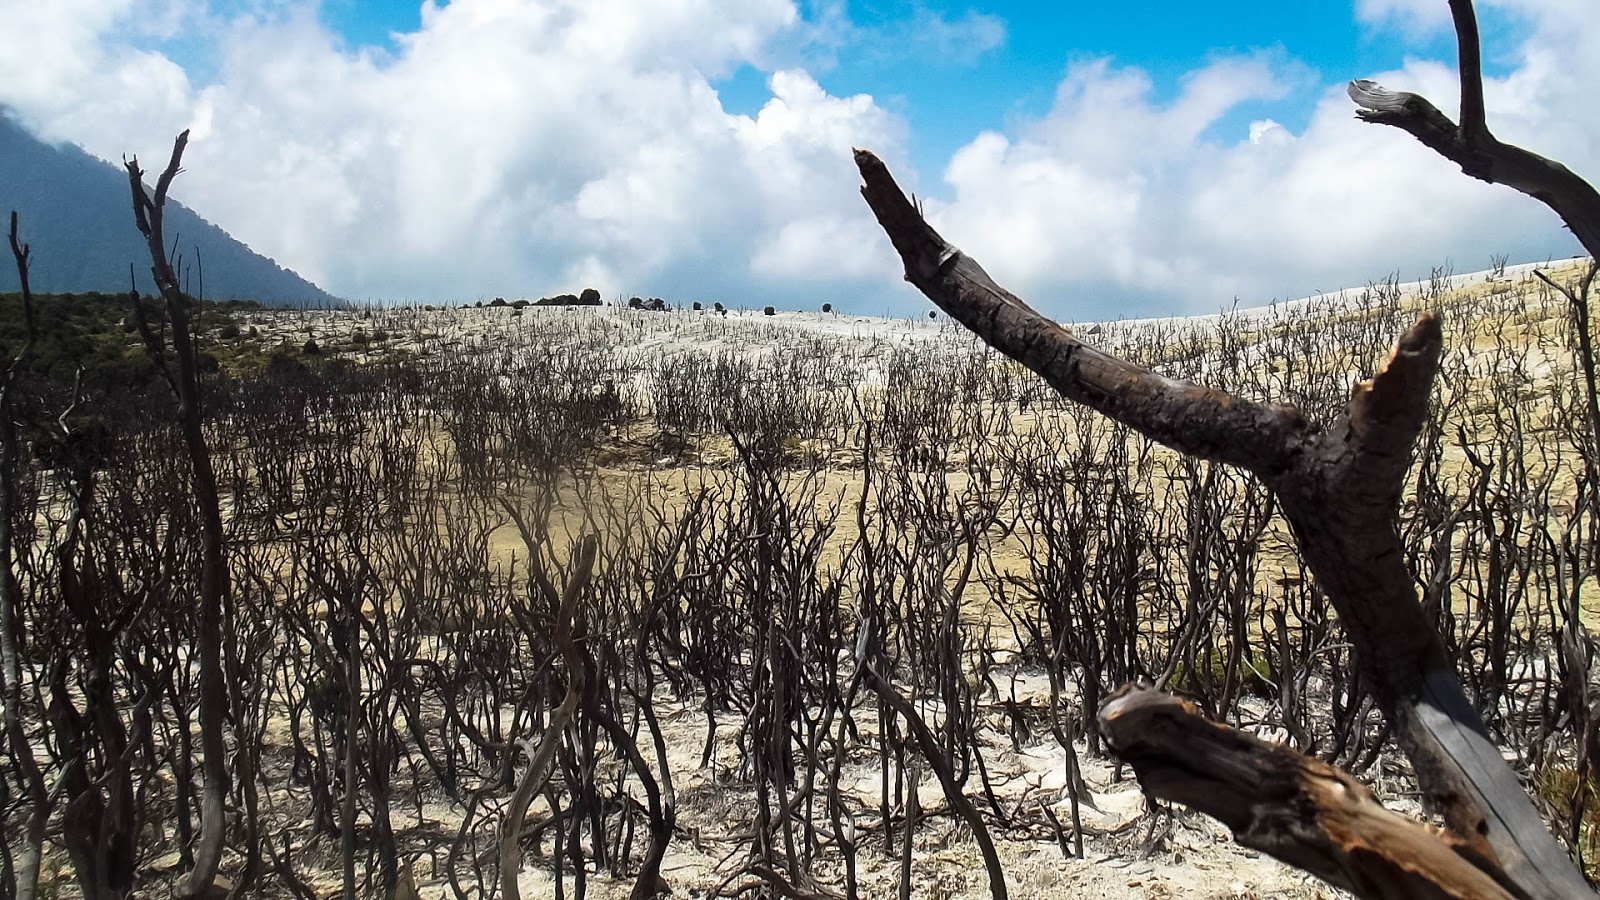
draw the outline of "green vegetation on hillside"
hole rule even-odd
[[[128,180],[124,171],[71,145],[53,146],[37,140],[0,109],[0,197],[6,198],[0,212],[19,211],[23,237],[34,249],[30,278],[34,292],[116,291],[129,285],[131,263],[140,290],[151,290],[146,252],[130,214]],[[193,211],[173,201],[166,210],[166,233],[188,265],[198,260],[200,266],[179,265],[179,276],[204,282],[204,297],[220,299],[245,298],[277,305],[328,306],[341,302],[315,285],[257,253]],[[16,271],[8,262],[0,267],[0,291],[15,291],[18,286]]]

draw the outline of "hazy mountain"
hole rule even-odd
[[[126,172],[73,146],[52,146],[38,140],[0,111],[0,222],[8,223],[11,209],[20,213],[22,239],[32,245],[31,286],[35,292],[127,291],[130,262],[141,293],[153,293],[148,256],[133,221]],[[203,265],[203,294],[207,300],[250,299],[273,305],[338,305],[340,301],[307,280],[259,255],[189,209],[169,200],[163,229],[170,245],[175,239],[186,262],[194,260],[196,246]],[[17,291],[17,274],[8,249],[0,255],[0,292]],[[166,160],[147,166],[152,184]]]

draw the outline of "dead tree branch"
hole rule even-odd
[[[1555,211],[1591,256],[1600,257],[1600,192],[1561,163],[1496,139],[1487,128],[1480,60],[1479,31],[1471,0],[1449,0],[1458,40],[1461,87],[1461,122],[1459,126],[1427,99],[1417,94],[1390,90],[1370,80],[1352,80],[1346,91],[1359,108],[1356,116],[1366,121],[1400,128],[1443,157],[1459,165],[1464,173],[1483,182],[1507,185],[1542,202]]]
[[[1009,895],[1003,868],[991,837],[979,811],[966,796],[951,769],[951,765],[928,726],[911,702],[901,695],[871,663],[867,662],[861,668],[866,683],[881,699],[907,722],[918,748],[934,772],[948,801],[970,828],[979,847],[988,877],[991,896],[996,900],[1006,900]],[[911,831],[908,824],[906,838],[910,841]],[[909,852],[904,858],[910,860]]]
[[[1315,759],[1209,721],[1191,703],[1148,688],[1127,685],[1112,696],[1099,713],[1102,730],[1120,757],[1133,765],[1143,787],[1155,796],[1200,810],[1230,826],[1236,840],[1307,871],[1363,897],[1414,900],[1422,898],[1512,898],[1524,896],[1494,864],[1477,853],[1468,842],[1385,809],[1364,785],[1345,773]]]
[[[153,277],[171,325],[170,340],[178,371],[172,372],[166,364],[164,350],[145,332],[149,353],[174,387],[178,402],[178,421],[191,464],[191,490],[202,533],[201,578],[196,646],[200,671],[199,714],[203,760],[203,791],[200,834],[193,869],[181,889],[185,896],[198,896],[211,889],[221,860],[225,834],[225,802],[230,789],[224,730],[228,707],[224,668],[223,608],[229,594],[229,578],[224,555],[224,536],[216,477],[204,432],[196,355],[189,327],[189,298],[183,293],[166,251],[162,222],[169,188],[179,172],[189,133],[186,129],[176,138],[169,163],[158,178],[153,199],[146,191],[137,158],[125,161],[136,225],[146,242]]]
[[[14,209],[10,214],[8,241],[17,267],[26,338],[0,380],[0,708],[0,724],[26,798],[28,812],[15,868],[15,895],[22,900],[32,900],[38,893],[42,852],[52,805],[44,778],[25,729],[22,712],[22,641],[25,630],[22,587],[15,574],[14,525],[19,502],[17,478],[22,450],[15,415],[18,375],[32,354],[37,336],[34,306],[29,279],[31,248],[19,239],[18,214]]]
[[[901,256],[908,281],[992,346],[1040,374],[1058,391],[1183,453],[1238,465],[1255,473],[1277,496],[1310,568],[1344,621],[1383,707],[1416,770],[1426,804],[1479,854],[1494,859],[1533,897],[1564,897],[1588,890],[1490,739],[1481,718],[1469,703],[1441,641],[1418,602],[1394,520],[1414,441],[1423,423],[1442,344],[1439,321],[1427,312],[1401,337],[1391,358],[1375,376],[1355,388],[1344,419],[1325,431],[1314,428],[1294,408],[1266,405],[1170,379],[1094,350],[996,284],[983,269],[928,225],[876,155],[857,150],[864,197]]]
[[[561,735],[574,715],[584,691],[585,666],[576,644],[579,634],[578,602],[589,580],[598,547],[598,540],[591,535],[582,539],[558,611],[554,637],[567,671],[568,682],[562,703],[553,711],[537,745],[527,741],[519,742],[529,757],[529,765],[512,799],[500,828],[499,843],[499,859],[502,894],[505,900],[520,900],[519,880],[521,855],[521,838],[528,809],[533,798],[544,785],[561,742]]]

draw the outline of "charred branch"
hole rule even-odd
[[[1570,896],[1588,887],[1548,832],[1463,691],[1440,638],[1417,599],[1394,520],[1414,441],[1422,426],[1441,349],[1440,323],[1431,312],[1420,316],[1373,379],[1356,386],[1343,419],[1327,430],[1314,429],[1296,409],[1255,403],[1221,391],[1175,381],[1093,349],[998,285],[978,265],[929,226],[875,154],[856,150],[863,195],[902,258],[907,278],[938,306],[1006,355],[1037,372],[1062,394],[1187,455],[1229,463],[1251,471],[1276,492],[1308,566],[1338,611],[1382,705],[1417,773],[1427,807],[1441,815],[1458,837],[1498,864],[1534,897]]]
[[[1206,720],[1189,702],[1147,688],[1128,686],[1115,693],[1100,712],[1101,727],[1117,754],[1133,766],[1143,787],[1156,797],[1190,806],[1227,824],[1240,844],[1260,850],[1362,897],[1377,900],[1418,900],[1468,897],[1499,900],[1526,896],[1492,863],[1461,838],[1386,810],[1365,786],[1342,771],[1307,756]]]

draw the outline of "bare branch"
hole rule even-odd
[[[992,345],[1034,371],[1064,395],[1085,404],[1181,452],[1269,473],[1285,470],[1302,447],[1309,426],[1294,408],[1259,404],[1204,387],[1170,379],[1087,346],[1069,332],[993,282],[978,263],[944,240],[921,216],[880,160],[869,151],[855,150],[855,159],[864,181],[862,193],[903,259],[907,279],[944,311]]]
[[[1459,165],[1465,174],[1488,183],[1507,185],[1546,204],[1557,213],[1591,256],[1600,257],[1600,192],[1562,164],[1492,137],[1485,120],[1478,28],[1471,0],[1449,0],[1458,40],[1461,87],[1461,123],[1460,128],[1427,99],[1414,93],[1391,91],[1369,80],[1352,80],[1346,91],[1358,107],[1357,116],[1366,121],[1400,128],[1443,157]]]
[[[154,200],[147,196],[136,157],[125,162],[135,218],[151,260],[151,272],[171,324],[170,339],[176,371],[168,369],[163,348],[144,321],[136,290],[133,297],[135,317],[154,363],[161,367],[178,398],[178,420],[191,464],[191,486],[202,532],[201,579],[196,647],[200,670],[200,711],[203,782],[201,830],[194,857],[194,867],[179,890],[183,896],[198,896],[210,892],[220,864],[226,832],[225,809],[230,786],[224,732],[228,709],[223,667],[226,643],[231,648],[231,638],[223,633],[224,608],[231,593],[224,548],[224,535],[215,473],[203,427],[197,361],[188,322],[189,299],[182,293],[164,248],[163,221],[164,207],[172,181],[181,170],[181,158],[189,137],[186,129],[175,140],[169,165],[159,178]]]
[[[520,844],[524,821],[533,798],[545,783],[564,731],[575,713],[584,689],[585,667],[576,645],[579,628],[578,604],[592,572],[598,546],[598,540],[591,534],[581,539],[557,614],[555,640],[567,670],[568,683],[562,703],[553,711],[537,745],[529,741],[519,742],[529,758],[529,765],[512,799],[500,828],[499,857],[502,895],[508,900],[519,900]]]
[[[1442,335],[1438,316],[1428,311],[1400,338],[1391,357],[1371,379],[1357,384],[1348,406],[1348,442],[1352,450],[1350,470],[1341,481],[1348,490],[1378,493],[1377,501],[1392,510],[1398,502],[1415,440],[1426,420],[1429,397],[1442,349]]]
[[[1469,143],[1481,137],[1489,137],[1486,123],[1481,70],[1479,33],[1474,9],[1470,0],[1448,0],[1457,35],[1460,79],[1461,125],[1463,135]]]
[[[19,241],[19,218],[16,210],[10,212],[8,239],[18,273],[20,297],[24,315],[25,341],[24,345],[12,361],[11,370],[13,374],[22,361],[31,353],[37,338],[37,327],[34,307],[29,278],[29,271],[31,264],[31,247],[28,243]]]
[[[152,263],[152,271],[159,293],[165,298],[177,293],[179,288],[178,280],[165,250],[163,230],[164,205],[173,180],[181,171],[181,160],[189,135],[187,128],[176,138],[168,165],[158,178],[154,199],[147,194],[142,179],[143,173],[138,164],[137,156],[124,162],[129,177],[133,208],[137,227],[146,240]]]
[[[903,697],[869,661],[861,667],[866,683],[883,701],[906,721],[924,758],[933,770],[949,803],[969,826],[978,845],[987,871],[991,896],[996,900],[1006,900],[1009,895],[1002,866],[992,840],[978,810],[966,796],[936,738],[910,701]]]
[[[10,212],[8,239],[17,270],[26,331],[25,343],[14,356],[0,384],[0,722],[26,801],[27,813],[17,838],[20,844],[13,866],[16,897],[31,900],[38,895],[42,849],[55,795],[47,793],[44,778],[31,747],[22,715],[22,642],[25,631],[22,587],[14,572],[14,525],[19,504],[17,476],[22,450],[14,413],[17,377],[33,350],[36,339],[36,325],[29,277],[30,247],[19,238],[18,213]],[[57,792],[65,787],[65,778],[57,782]]]

